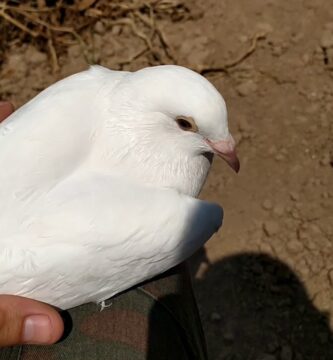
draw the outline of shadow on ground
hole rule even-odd
[[[194,285],[207,339],[210,359],[221,360],[324,360],[333,359],[333,336],[329,327],[327,314],[320,313],[312,303],[303,285],[295,273],[284,263],[265,254],[243,253],[238,255],[227,257],[215,264],[210,266],[200,279],[195,280]],[[194,269],[200,261],[205,261],[205,255],[202,251],[193,258]]]

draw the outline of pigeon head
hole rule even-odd
[[[206,164],[212,156],[206,156],[210,153],[222,157],[237,173],[239,169],[239,162],[235,150],[235,142],[229,132],[226,106],[223,98],[213,85],[202,76],[188,69],[178,66],[168,65],[146,68],[126,75],[120,82],[114,92],[116,97],[111,110],[117,120],[109,122],[118,126],[114,133],[123,134],[124,140],[120,153],[127,154],[123,158],[125,162],[130,157],[134,156],[137,162],[148,166],[161,172],[165,178],[170,174],[176,177],[184,173],[185,182],[191,182],[190,178],[199,178],[195,185],[196,190],[189,193],[197,193],[205,180],[210,164]]]

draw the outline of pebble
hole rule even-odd
[[[282,154],[280,153],[276,155],[275,158],[276,161],[283,161],[285,158],[286,157]]]
[[[30,64],[37,65],[39,65],[47,61],[47,56],[45,53],[38,51],[35,47],[31,46],[29,46],[25,54],[25,56],[28,60]]]
[[[333,31],[333,22],[328,22],[330,23],[326,23],[324,26],[324,30],[325,29]]]
[[[295,239],[293,240],[291,240],[286,244],[287,248],[291,253],[296,254],[303,250],[303,246],[301,242]]]
[[[272,52],[273,56],[279,57],[280,56],[283,54],[283,50],[282,46],[276,45],[272,48]]]
[[[263,229],[266,234],[266,235],[270,236],[274,236],[275,235],[279,232],[280,228],[279,224],[276,221],[272,220],[267,220],[269,221],[265,221],[263,225]]]
[[[290,192],[289,195],[291,199],[291,200],[296,201],[300,200],[299,199],[299,194],[293,191],[294,192]]]
[[[271,254],[273,253],[273,249],[272,248],[269,244],[265,243],[259,245],[261,246],[259,247],[260,251],[264,253]]]
[[[241,96],[247,96],[257,91],[257,84],[252,80],[248,80],[238,85],[236,88],[237,93]]]
[[[251,126],[246,118],[240,118],[238,125],[240,131],[243,132],[248,132],[252,130],[252,127]]]
[[[271,210],[273,208],[273,204],[271,200],[269,199],[265,199],[262,204],[263,209],[267,210]]]
[[[325,166],[330,165],[331,161],[330,155],[331,154],[328,153],[324,154],[322,158],[320,160],[320,165]]]
[[[301,58],[302,58],[303,63],[306,65],[310,62],[311,58],[309,54],[308,53],[304,53]]]
[[[332,48],[333,46],[333,31],[327,30],[325,30],[322,35],[320,41],[320,46],[323,48]]]
[[[305,124],[309,122],[309,119],[306,117],[302,115],[298,115],[297,117],[296,115],[296,119],[297,123],[301,124]]]
[[[297,233],[298,239],[304,241],[309,239],[309,235],[307,231],[304,229],[299,229]]]
[[[122,26],[117,24],[115,25],[113,25],[111,30],[112,34],[117,36],[121,34],[122,30]]]
[[[98,21],[98,23],[97,21],[94,27],[95,31],[99,34],[104,34],[105,32],[105,27],[102,21]]]
[[[274,31],[273,26],[269,23],[257,23],[257,25],[256,26],[258,31],[264,33],[270,33]]]
[[[27,62],[22,54],[18,54],[14,53],[13,54],[9,54],[7,58],[7,68],[10,73],[11,71],[15,74],[16,78],[25,78],[28,72],[28,67]]]
[[[81,46],[77,44],[70,46],[67,49],[68,56],[70,59],[75,58],[79,58],[77,57],[83,56],[83,52]]]
[[[319,310],[324,311],[330,311],[331,301],[328,291],[322,291],[316,295],[313,301],[314,304]]]
[[[284,211],[284,206],[281,204],[276,204],[273,209],[273,214],[279,217],[283,215],[285,210]]]
[[[313,223],[309,225],[308,228],[311,232],[311,233],[315,235],[319,235],[323,233],[322,232],[321,228],[317,225]]]

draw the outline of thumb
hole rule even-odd
[[[13,105],[9,102],[4,101],[0,101],[0,122],[10,115],[14,110],[14,109]]]
[[[0,347],[22,344],[51,344],[59,340],[63,332],[64,328],[62,319],[58,312],[52,307],[44,303],[29,299],[17,296],[5,295],[0,295]]]

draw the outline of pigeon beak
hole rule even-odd
[[[221,140],[217,142],[213,142],[209,140],[206,140],[206,141],[212,149],[214,152],[216,154],[226,161],[231,168],[237,173],[239,172],[240,167],[240,163],[236,153],[235,146],[235,142],[232,136],[230,134],[226,140]]]

